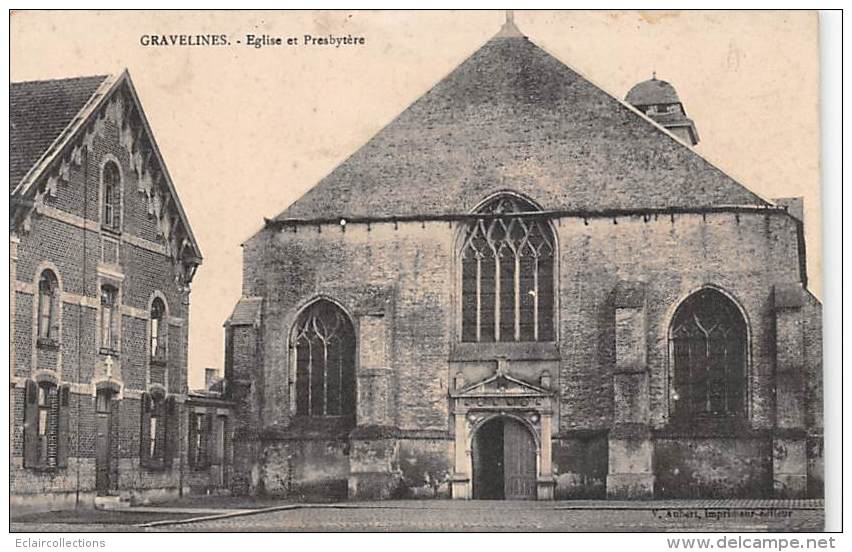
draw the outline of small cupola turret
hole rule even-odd
[[[641,82],[630,89],[625,100],[643,113],[687,143],[694,146],[699,142],[699,136],[693,121],[688,117],[675,89],[670,83],[657,79],[655,72],[651,79]]]

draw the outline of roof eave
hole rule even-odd
[[[200,265],[203,258],[202,253],[193,232],[177,191],[162,155],[153,132],[145,114],[144,109],[133,84],[127,69],[125,69],[118,80],[121,82],[126,82],[132,97],[139,111],[141,122],[150,140],[153,151],[161,168],[170,192],[173,198],[176,207],[186,230],[187,235],[195,252],[195,265]]]

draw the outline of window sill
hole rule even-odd
[[[120,229],[112,227],[106,225],[102,225],[101,228],[104,231],[112,235],[117,236],[121,236],[122,231]]]
[[[47,338],[41,337],[37,339],[37,346],[38,348],[55,350],[59,349],[60,345],[59,341],[52,338]]]
[[[751,435],[754,431],[743,416],[729,416],[710,416],[694,417],[690,419],[672,419],[668,425],[661,429],[656,431],[657,435],[661,437],[737,437]]]
[[[99,350],[99,354],[101,355],[108,356],[117,357],[121,356],[119,351],[114,349],[101,347]]]
[[[324,439],[347,438],[355,423],[354,416],[307,416],[299,415],[293,417],[286,426],[271,426],[264,429],[262,433],[263,438],[274,440],[283,439]]]
[[[64,469],[57,466],[37,465],[35,466],[25,466],[25,468],[34,471],[34,472],[50,474],[59,472]]]
[[[469,343],[455,343],[451,351],[450,361],[465,361],[492,360],[498,357],[504,357],[510,360],[561,360],[561,355],[556,342],[485,342]]]
[[[148,471],[154,472],[158,472],[165,471],[167,467],[164,460],[160,459],[153,459],[140,463],[140,467]]]

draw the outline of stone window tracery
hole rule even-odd
[[[671,334],[674,376],[673,417],[683,420],[693,420],[705,417],[740,416],[745,413],[747,344],[747,333],[745,321],[739,310],[727,296],[713,289],[703,289],[690,296],[679,306],[672,323]]]
[[[511,196],[501,196],[485,205],[479,212],[495,216],[479,218],[467,225],[460,253],[462,270],[462,342],[511,342],[554,341],[554,268],[555,238],[546,220],[538,217],[517,216],[521,213],[533,213],[539,210],[524,200]]]
[[[354,328],[346,315],[340,308],[328,301],[320,300],[308,307],[299,317],[294,331],[293,348],[295,356],[296,380],[296,414],[300,416],[352,416],[355,412],[355,341]]]

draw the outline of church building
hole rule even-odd
[[[755,194],[694,151],[700,135],[673,86],[655,76],[633,87],[623,101],[598,87],[524,37],[510,16],[498,33],[305,194],[243,244],[243,293],[226,323],[226,380],[240,430],[234,435],[232,487],[239,492],[297,497],[505,499],[732,497],[819,497],[823,494],[821,305],[808,290],[801,198],[767,199]]]

